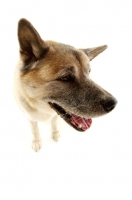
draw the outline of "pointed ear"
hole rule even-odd
[[[101,53],[107,48],[107,45],[105,45],[101,46],[92,48],[82,49],[87,55],[89,57],[90,61],[100,54]]]
[[[49,50],[49,46],[43,41],[38,33],[29,21],[25,19],[20,19],[19,23],[18,24],[18,38],[20,46],[20,53],[21,57],[24,62],[25,65],[27,65],[33,62],[38,60],[39,59]]]

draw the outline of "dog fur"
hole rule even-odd
[[[41,140],[37,123],[40,121],[51,121],[51,129],[54,141],[58,141],[60,136],[57,126],[57,118],[59,116],[52,105],[58,105],[66,111],[70,116],[71,112],[75,115],[85,118],[91,118],[103,115],[111,111],[115,106],[117,102],[115,98],[109,93],[90,79],[89,75],[90,71],[90,61],[107,48],[106,45],[94,48],[82,49],[77,49],[69,45],[59,43],[52,41],[43,41],[38,33],[31,23],[25,19],[20,19],[18,26],[18,38],[20,46],[20,59],[15,71],[15,81],[14,88],[15,98],[19,106],[26,116],[29,121],[33,135],[33,139],[32,146],[35,151],[38,151],[41,147]]]

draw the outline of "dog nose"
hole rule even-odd
[[[117,103],[117,101],[114,97],[113,99],[106,100],[102,102],[102,105],[105,110],[105,111],[109,112],[113,110],[115,107]]]

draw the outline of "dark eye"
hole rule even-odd
[[[74,76],[70,75],[66,75],[59,78],[60,81],[69,82],[74,80]]]

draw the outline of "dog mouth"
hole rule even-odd
[[[79,131],[85,131],[90,128],[91,124],[92,124],[92,120],[91,118],[87,118],[81,117],[66,111],[65,109],[58,105],[59,104],[49,102],[49,106],[50,105],[52,109],[54,109],[57,113],[58,114],[70,125],[75,129]]]

